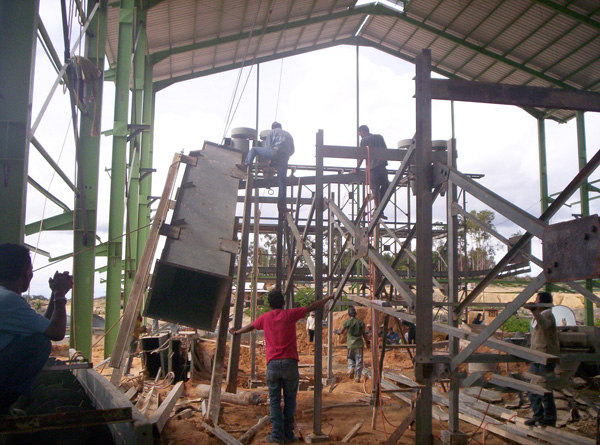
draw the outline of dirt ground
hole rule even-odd
[[[410,406],[387,393],[382,396],[382,404],[377,409],[375,424],[372,429],[373,407],[368,404],[372,382],[363,378],[359,384],[348,378],[347,369],[345,338],[333,334],[333,374],[336,379],[333,389],[328,385],[323,388],[321,431],[329,437],[328,443],[337,443],[359,422],[363,423],[359,432],[351,439],[352,443],[368,444],[384,442],[410,412]],[[154,443],[169,445],[222,444],[221,440],[208,433],[202,426],[201,403],[194,390],[198,384],[210,384],[210,369],[201,369],[196,372],[195,379],[185,382],[185,393],[176,408],[190,406],[198,410],[191,417],[183,420],[170,419],[159,438]],[[268,398],[265,387],[249,390],[251,360],[249,347],[242,346],[240,354],[239,365],[238,391],[263,391],[266,400],[258,406],[244,406],[222,403],[219,426],[236,438],[240,437],[262,417],[269,414]],[[298,394],[296,415],[297,435],[304,437],[313,431],[313,384],[314,344],[309,342],[304,325],[301,321],[297,326],[301,381],[305,382]],[[404,348],[386,351],[384,370],[401,373],[414,379],[412,360]],[[469,436],[469,443],[481,443],[496,444],[513,442],[485,432],[485,424],[478,427],[461,421],[460,429]],[[507,302],[514,298],[518,290],[491,287],[479,301]],[[266,366],[264,346],[259,337],[256,358],[256,379],[264,383]],[[140,385],[142,373],[141,361],[135,357],[130,376],[123,379],[123,386]],[[570,294],[563,296],[556,294],[555,304],[564,304],[573,308],[577,317],[581,318],[578,312],[582,305],[577,297]],[[504,375],[514,372],[525,372],[529,366],[523,363],[499,364],[494,372]],[[94,344],[92,361],[96,364],[104,359],[102,337],[95,335]],[[595,418],[577,424],[581,434],[595,438]],[[268,422],[258,433],[251,444],[263,444],[265,437],[272,430]],[[210,358],[214,354],[215,340],[200,341],[200,347]],[[348,316],[345,311],[334,313],[334,331],[341,328]],[[367,324],[372,324],[371,310],[359,307],[357,316]],[[68,357],[68,344],[54,345],[53,355]],[[411,426],[398,443],[415,443],[415,435]],[[433,435],[439,437],[447,424],[433,419]],[[371,369],[372,361],[371,351],[365,349],[364,367]],[[328,333],[325,326],[323,330],[324,348],[323,364],[326,368],[326,340]],[[99,372],[109,379],[112,369],[105,365],[99,368]],[[158,389],[160,400],[164,399],[170,391],[170,387]],[[585,388],[591,398],[600,400],[597,390]],[[531,410],[520,408],[519,415],[525,417],[530,416]],[[242,336],[242,344],[249,345],[250,334]],[[505,395],[505,403],[514,400],[515,395]],[[445,336],[438,333],[434,341],[444,340]],[[488,348],[482,347],[476,352],[489,352]],[[467,371],[467,365],[463,365],[460,371]],[[394,321],[391,326],[397,331],[397,326]],[[379,316],[379,324],[383,323],[383,317]],[[443,388],[438,384],[437,389],[443,392]],[[98,312],[102,312],[100,302]]]

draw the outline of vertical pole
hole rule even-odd
[[[124,196],[126,168],[126,151],[128,130],[127,119],[129,100],[129,89],[132,43],[132,33],[134,14],[134,0],[121,0],[119,15],[119,37],[116,74],[112,161],[111,166],[111,176],[108,239],[107,246],[108,252],[106,298],[106,332],[104,348],[104,357],[110,356],[119,331],[119,324],[121,300],[122,242],[124,215]]]
[[[323,130],[319,130],[317,134],[316,148],[315,197],[316,206],[315,223],[315,236],[316,240],[315,257],[315,275],[314,279],[315,287],[315,299],[319,300],[323,298],[323,213],[324,209],[323,200],[323,170],[324,164],[323,153],[324,135]],[[313,434],[316,436],[322,436],[322,326],[322,316],[323,310],[321,309],[316,311],[316,318],[314,364],[314,407]]]
[[[137,135],[130,143],[129,156],[129,181],[127,191],[126,240],[124,274],[124,308],[129,296],[137,268],[138,258],[138,245],[140,176],[141,158],[141,135]],[[136,19],[136,33],[137,37],[134,49],[133,68],[133,105],[131,109],[131,121],[135,124],[141,124],[143,119],[143,99],[145,76],[147,43],[146,26],[146,11],[145,7],[139,7]]]
[[[146,125],[150,125],[150,129],[142,133],[140,168],[141,175],[139,183],[139,199],[138,226],[140,229],[138,233],[138,242],[137,246],[138,258],[141,258],[150,230],[150,201],[152,181],[152,177],[151,173],[153,162],[153,134],[154,114],[155,94],[153,90],[152,73],[152,66],[150,65],[148,57],[145,57],[144,82],[142,124]]]
[[[432,382],[431,377],[432,365],[430,361],[432,354],[432,298],[433,294],[432,281],[432,198],[431,107],[430,77],[431,69],[431,50],[425,50],[417,57],[416,72],[416,147],[417,229],[416,233],[417,245],[417,286],[416,313],[416,340],[415,375],[418,381],[424,384],[416,408],[416,441],[420,444],[424,445],[432,443]]]
[[[579,170],[583,169],[587,162],[584,112],[580,111],[576,111],[576,116],[577,130],[578,148]],[[589,197],[588,180],[586,179],[582,184],[580,188],[580,192],[581,210],[582,216],[589,216],[590,212],[589,203]],[[585,298],[584,307],[584,317],[585,325],[590,326],[594,326],[593,307],[593,302]],[[591,291],[593,290],[593,285],[592,280],[586,280],[586,288]]]
[[[547,209],[549,205],[548,184],[547,159],[546,152],[545,122],[543,118],[537,118],[538,130],[538,137],[539,159],[540,185],[541,209],[541,213],[544,213]],[[552,285],[547,283],[546,289],[549,293],[551,291]]]
[[[247,269],[247,263],[249,240],[250,221],[252,201],[253,175],[249,174],[246,180],[246,185],[243,214],[240,252],[238,260],[236,290],[234,304],[234,310],[233,327],[239,330],[242,326],[245,293],[245,288]],[[241,344],[241,335],[236,335],[231,337],[230,344],[229,357],[227,373],[227,392],[235,393],[237,388],[238,367]]]
[[[251,312],[251,320],[253,323],[256,319],[257,289],[259,271],[258,270],[258,256],[259,234],[260,215],[259,206],[259,188],[254,188],[254,219],[253,230],[254,234],[253,259],[252,272],[253,270],[252,287]],[[251,380],[256,380],[256,332],[254,329],[251,333]]]
[[[360,101],[359,96],[360,92],[359,73],[359,50],[360,46],[357,45],[356,48],[356,123],[355,130],[360,126]],[[359,136],[356,130],[356,135],[357,145],[358,147],[360,143]]]
[[[221,395],[221,391],[223,376],[223,372],[227,342],[229,319],[232,291],[231,286],[225,300],[220,319],[218,329],[217,343],[213,359],[213,366],[211,378],[211,386],[208,404],[208,409],[205,417],[213,422],[214,425],[217,425],[220,413]],[[230,263],[230,276],[233,275],[235,264],[235,257],[232,253]],[[231,238],[237,239],[237,232],[236,224]]]
[[[547,210],[549,204],[548,187],[548,181],[547,164],[546,151],[545,120],[539,117],[537,121],[538,127],[539,166],[540,176],[540,186],[541,208],[541,214]]]
[[[458,261],[459,257],[458,252],[458,217],[452,208],[453,204],[457,202],[457,186],[452,183],[448,184],[447,201],[447,222],[448,256],[447,260],[448,264],[448,302],[455,303],[459,302],[458,293]],[[449,430],[452,435],[460,434],[459,425],[459,387],[458,369],[453,371],[450,377],[449,412]],[[448,143],[447,151],[448,157],[448,165],[456,169],[457,156],[456,151],[456,141],[453,137]],[[459,352],[459,340],[455,337],[450,337],[449,342],[449,352],[451,357],[456,356]],[[452,310],[449,310],[448,324],[452,327],[458,327],[458,318]]]
[[[91,360],[92,346],[92,328],[95,260],[95,251],[91,247],[95,245],[97,214],[100,136],[90,134],[94,124],[94,115],[97,116],[99,127],[102,111],[103,83],[98,81],[95,92],[96,97],[93,110],[81,115],[81,122],[79,168],[82,174],[77,176],[77,189],[85,194],[85,201],[80,195],[75,195],[74,236],[73,285],[71,336],[70,343],[71,347],[79,351],[86,357]],[[86,34],[86,57],[100,69],[103,69],[105,50],[108,0],[103,0],[89,27],[91,32]],[[83,215],[84,207],[84,201],[87,219],[87,233],[84,233]],[[93,10],[95,4],[91,1],[88,5],[88,14]],[[85,189],[79,182],[80,176],[85,179]],[[86,96],[91,96],[88,89]]]
[[[24,0],[19,2],[3,1],[0,6],[0,88],[2,95],[0,102],[0,209],[11,209],[11,218],[0,218],[0,242],[22,243],[24,238],[29,142],[29,137],[31,122],[31,108],[33,89],[34,67],[38,21],[39,0]]]
[[[330,209],[328,212],[328,270],[327,295],[332,295],[333,291],[333,285],[331,279],[334,273],[333,267],[334,257],[334,234],[333,213]],[[327,314],[327,325],[328,329],[327,334],[327,378],[331,380],[334,376],[333,371],[333,310]],[[329,192],[329,198],[332,202],[335,198],[335,194]],[[338,201],[339,199],[339,190],[338,192]],[[332,187],[329,184],[329,189]]]

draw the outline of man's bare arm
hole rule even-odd
[[[250,332],[254,330],[255,329],[253,325],[251,324],[248,325],[243,327],[238,330],[237,330],[233,327],[229,329],[229,331],[232,335],[236,335]]]
[[[324,307],[325,304],[332,299],[333,299],[333,296],[330,296],[326,298],[321,300],[317,300],[306,307],[306,312],[309,313],[312,311],[315,311]]]

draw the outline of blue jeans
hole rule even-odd
[[[254,160],[257,155],[261,157],[275,162],[277,169],[278,185],[279,189],[278,194],[278,209],[286,209],[286,177],[289,157],[275,149],[264,147],[252,147],[248,153],[246,160],[246,162],[249,166],[253,165]]]
[[[269,391],[270,405],[270,418],[272,425],[272,438],[276,440],[282,440],[294,438],[294,417],[296,406],[296,399],[299,383],[298,362],[294,359],[276,359],[270,361],[267,365],[267,371],[266,378]],[[284,407],[282,412],[281,406],[282,390],[283,390]]]
[[[557,411],[554,399],[553,393],[551,392],[542,396],[537,394],[528,393],[533,413],[533,418],[539,421],[543,420],[547,422],[556,422],[557,416]],[[555,366],[555,364],[553,363],[546,365],[531,363],[530,370],[534,374],[543,376],[547,374],[553,374]]]
[[[7,413],[10,407],[16,400],[20,394],[30,394],[33,383],[48,359],[51,351],[51,342],[49,338],[43,334],[38,333],[23,337],[18,337],[0,351],[0,415]]]

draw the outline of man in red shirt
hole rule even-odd
[[[267,371],[266,378],[269,390],[270,404],[270,418],[272,425],[272,434],[266,436],[265,441],[269,443],[286,443],[299,441],[293,432],[294,426],[294,417],[296,406],[296,398],[299,382],[297,341],[296,334],[296,322],[306,317],[306,314],[321,308],[334,297],[330,297],[316,301],[308,306],[284,310],[285,300],[280,290],[269,291],[268,298],[269,304],[272,310],[260,316],[255,322],[236,331],[234,327],[229,330],[232,335],[236,335],[250,332],[255,329],[264,331],[266,346]],[[284,410],[281,409],[281,396],[283,388]]]

